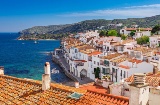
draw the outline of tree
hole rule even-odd
[[[106,36],[108,36],[108,29],[106,32]]]
[[[135,31],[131,31],[130,35],[132,38],[135,34]]]
[[[127,35],[121,35],[121,39],[124,40],[128,39],[127,38]]]
[[[153,27],[152,31],[150,32],[155,33],[157,32],[160,31],[160,25],[155,25],[157,26]],[[159,33],[157,33],[157,34],[158,34]]]
[[[118,32],[115,30],[109,30],[108,32],[108,36],[117,36]]]
[[[96,68],[94,68],[95,78],[101,78],[99,77],[100,69],[99,67],[98,67]]]
[[[106,31],[105,30],[101,30],[100,34],[98,35],[101,37],[106,35]]]
[[[136,39],[137,43],[140,44],[147,44],[149,41],[149,37],[147,36],[143,36],[141,37]]]

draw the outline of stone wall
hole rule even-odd
[[[66,70],[66,69],[62,63],[63,62],[60,62],[58,58],[54,56],[51,57],[53,57],[52,61],[59,65],[62,70],[64,71],[65,75],[69,77],[71,79],[76,82],[78,82],[78,80],[67,71],[69,70]]]

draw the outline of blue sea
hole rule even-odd
[[[51,40],[47,41],[43,40],[37,42],[39,43],[35,44],[34,45],[34,41],[18,40],[15,39],[20,35],[16,33],[0,33],[0,66],[4,66],[5,70],[5,74],[8,75],[17,77],[22,78],[28,78],[37,80],[41,80],[42,79],[42,75],[44,72],[44,63],[46,62],[50,62],[51,66],[51,69],[55,68],[61,71],[60,72],[60,73],[51,75],[52,81],[59,83],[61,83],[71,81],[62,71],[59,67],[59,66],[53,63],[51,59],[52,59],[51,55],[47,52],[50,52],[59,47],[60,45],[60,41],[56,40]]]

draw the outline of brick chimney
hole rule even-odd
[[[141,73],[137,73],[135,74],[134,75],[134,82],[130,84],[130,89],[128,90],[130,90],[129,105],[147,105],[149,98],[149,88],[148,84],[145,83],[146,74]]]
[[[0,66],[0,75],[4,75],[4,67],[2,66]]]
[[[44,91],[50,89],[51,78],[50,77],[50,66],[49,62],[46,62],[44,66],[44,74],[42,76],[42,90]]]

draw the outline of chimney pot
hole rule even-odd
[[[45,74],[49,74],[50,77],[50,63],[48,62],[46,62],[44,68],[45,72],[44,70]]]
[[[79,82],[75,82],[75,87],[78,88],[79,88]]]
[[[157,66],[154,66],[153,69],[153,74],[157,74],[158,73],[158,69]]]
[[[4,75],[4,67],[2,66],[0,66],[0,75]]]
[[[135,73],[134,76],[134,84],[137,85],[145,85],[146,74],[140,73]]]

